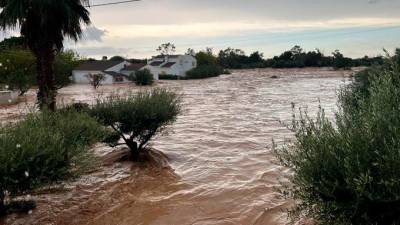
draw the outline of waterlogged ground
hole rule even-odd
[[[152,147],[163,152],[158,157],[169,162],[171,168],[154,164],[133,164],[125,162],[104,165],[76,182],[67,185],[61,190],[48,190],[34,196],[38,201],[38,208],[27,215],[16,215],[0,220],[0,224],[44,224],[137,225],[228,225],[234,224],[253,225],[287,224],[287,219],[284,210],[291,206],[291,202],[282,198],[277,191],[281,186],[279,181],[289,174],[289,170],[279,166],[271,151],[272,139],[279,143],[293,136],[279,121],[290,121],[292,114],[291,103],[308,108],[310,114],[315,114],[320,103],[330,117],[335,110],[338,88],[344,84],[352,72],[332,71],[325,69],[307,69],[277,70],[263,69],[236,71],[232,74],[205,80],[177,81],[160,81],[156,86],[167,87],[182,92],[184,103],[184,112],[170,131],[168,135],[157,138]],[[90,86],[75,85],[60,90],[60,102],[92,102],[99,94],[106,95],[112,92],[124,93],[139,90],[135,85],[124,85],[104,86],[95,92]],[[2,122],[15,120],[25,113],[34,100],[34,92],[30,92],[25,103],[14,106],[0,108],[0,118]],[[99,155],[106,155],[113,150],[99,145],[96,150]],[[278,79],[271,78],[274,74]]]

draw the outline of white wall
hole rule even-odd
[[[16,103],[18,99],[18,92],[16,91],[0,91],[0,105],[4,105]]]
[[[150,71],[153,75],[154,80],[159,80],[160,69],[159,67],[149,66],[151,65],[147,65],[142,69],[146,69],[150,70]]]
[[[159,75],[164,73],[174,75],[181,76],[185,76],[187,71],[188,71],[196,67],[197,67],[197,61],[193,56],[187,55],[183,55],[177,58],[169,58],[167,62],[164,63],[159,66],[153,66],[147,65],[145,68],[149,69],[151,72],[158,79]],[[169,68],[163,68],[162,65],[163,65],[168,62],[176,62],[174,65]],[[150,60],[149,65],[151,62]]]

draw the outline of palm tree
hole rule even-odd
[[[64,38],[68,37],[76,41],[78,40],[82,33],[81,25],[90,23],[89,13],[85,7],[89,0],[0,0],[0,29],[13,29],[20,28],[21,36],[25,39],[27,47],[32,51],[36,58],[37,74],[37,81],[39,88],[37,95],[39,107],[48,109],[54,111],[56,107],[56,100],[57,90],[55,86],[55,79],[53,65],[56,54],[62,50]]]

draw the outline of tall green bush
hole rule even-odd
[[[202,65],[204,66],[199,66],[187,72],[186,77],[188,79],[200,79],[204,78],[215,77],[220,75],[224,73],[224,72],[223,68],[217,65]]]
[[[35,76],[36,72],[35,67],[35,59],[32,54],[28,51],[24,50],[7,50],[0,52],[0,82],[10,87],[8,88],[19,92],[19,95],[22,95],[28,91],[35,82]]]
[[[132,159],[135,161],[139,160],[140,155],[144,150],[149,141],[156,135],[163,132],[166,128],[174,122],[181,110],[180,101],[180,96],[174,92],[163,89],[154,89],[154,90],[142,92],[126,96],[111,96],[104,99],[99,99],[90,111],[90,113],[93,117],[97,118],[99,122],[111,128],[118,134],[115,139],[110,141],[113,146],[116,146],[119,139],[123,139],[123,144],[128,146],[131,150]]]
[[[296,207],[291,211],[293,217],[300,216],[312,217],[320,224],[375,224],[379,225],[394,224],[400,224],[400,96],[400,72],[398,68],[399,64],[392,59],[390,67],[382,68],[378,76],[371,77],[367,86],[368,95],[359,95],[352,85],[343,89],[340,95],[339,109],[334,122],[328,120],[322,109],[315,120],[302,111],[299,118],[294,118],[292,128],[296,136],[296,141],[291,145],[275,150],[282,164],[293,169],[294,174],[291,178],[292,183],[285,192],[296,200]],[[348,101],[350,95],[352,101]]]
[[[131,78],[129,79],[134,80],[134,82],[138,85],[150,85],[154,83],[154,75],[147,69],[142,69],[144,70],[140,70],[135,73],[134,77],[130,76]]]
[[[0,128],[0,215],[7,212],[7,204],[11,202],[5,202],[6,195],[11,198],[25,193],[36,188],[73,178],[77,176],[89,166],[93,158],[92,154],[87,147],[102,139],[106,134],[105,129],[92,118],[86,114],[83,114],[72,111],[67,111],[60,113],[50,113],[46,112],[31,114],[24,120],[11,125],[6,125]]]

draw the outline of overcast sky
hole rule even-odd
[[[393,49],[400,46],[400,0],[140,0],[142,1],[118,5],[91,8],[92,27],[87,28],[83,40],[75,44],[71,42],[66,43],[67,47],[75,49],[85,56],[98,58],[104,55],[119,55],[137,58],[147,57],[156,54],[155,50],[159,44],[167,42],[174,42],[179,53],[184,53],[188,47],[198,50],[211,46],[216,51],[228,47],[242,48],[248,53],[259,50],[269,57],[288,49],[297,44],[308,50],[318,48],[327,54],[336,49],[340,49],[347,55],[351,56],[376,55],[382,53],[382,48]],[[91,0],[92,4],[114,2],[119,0]]]

